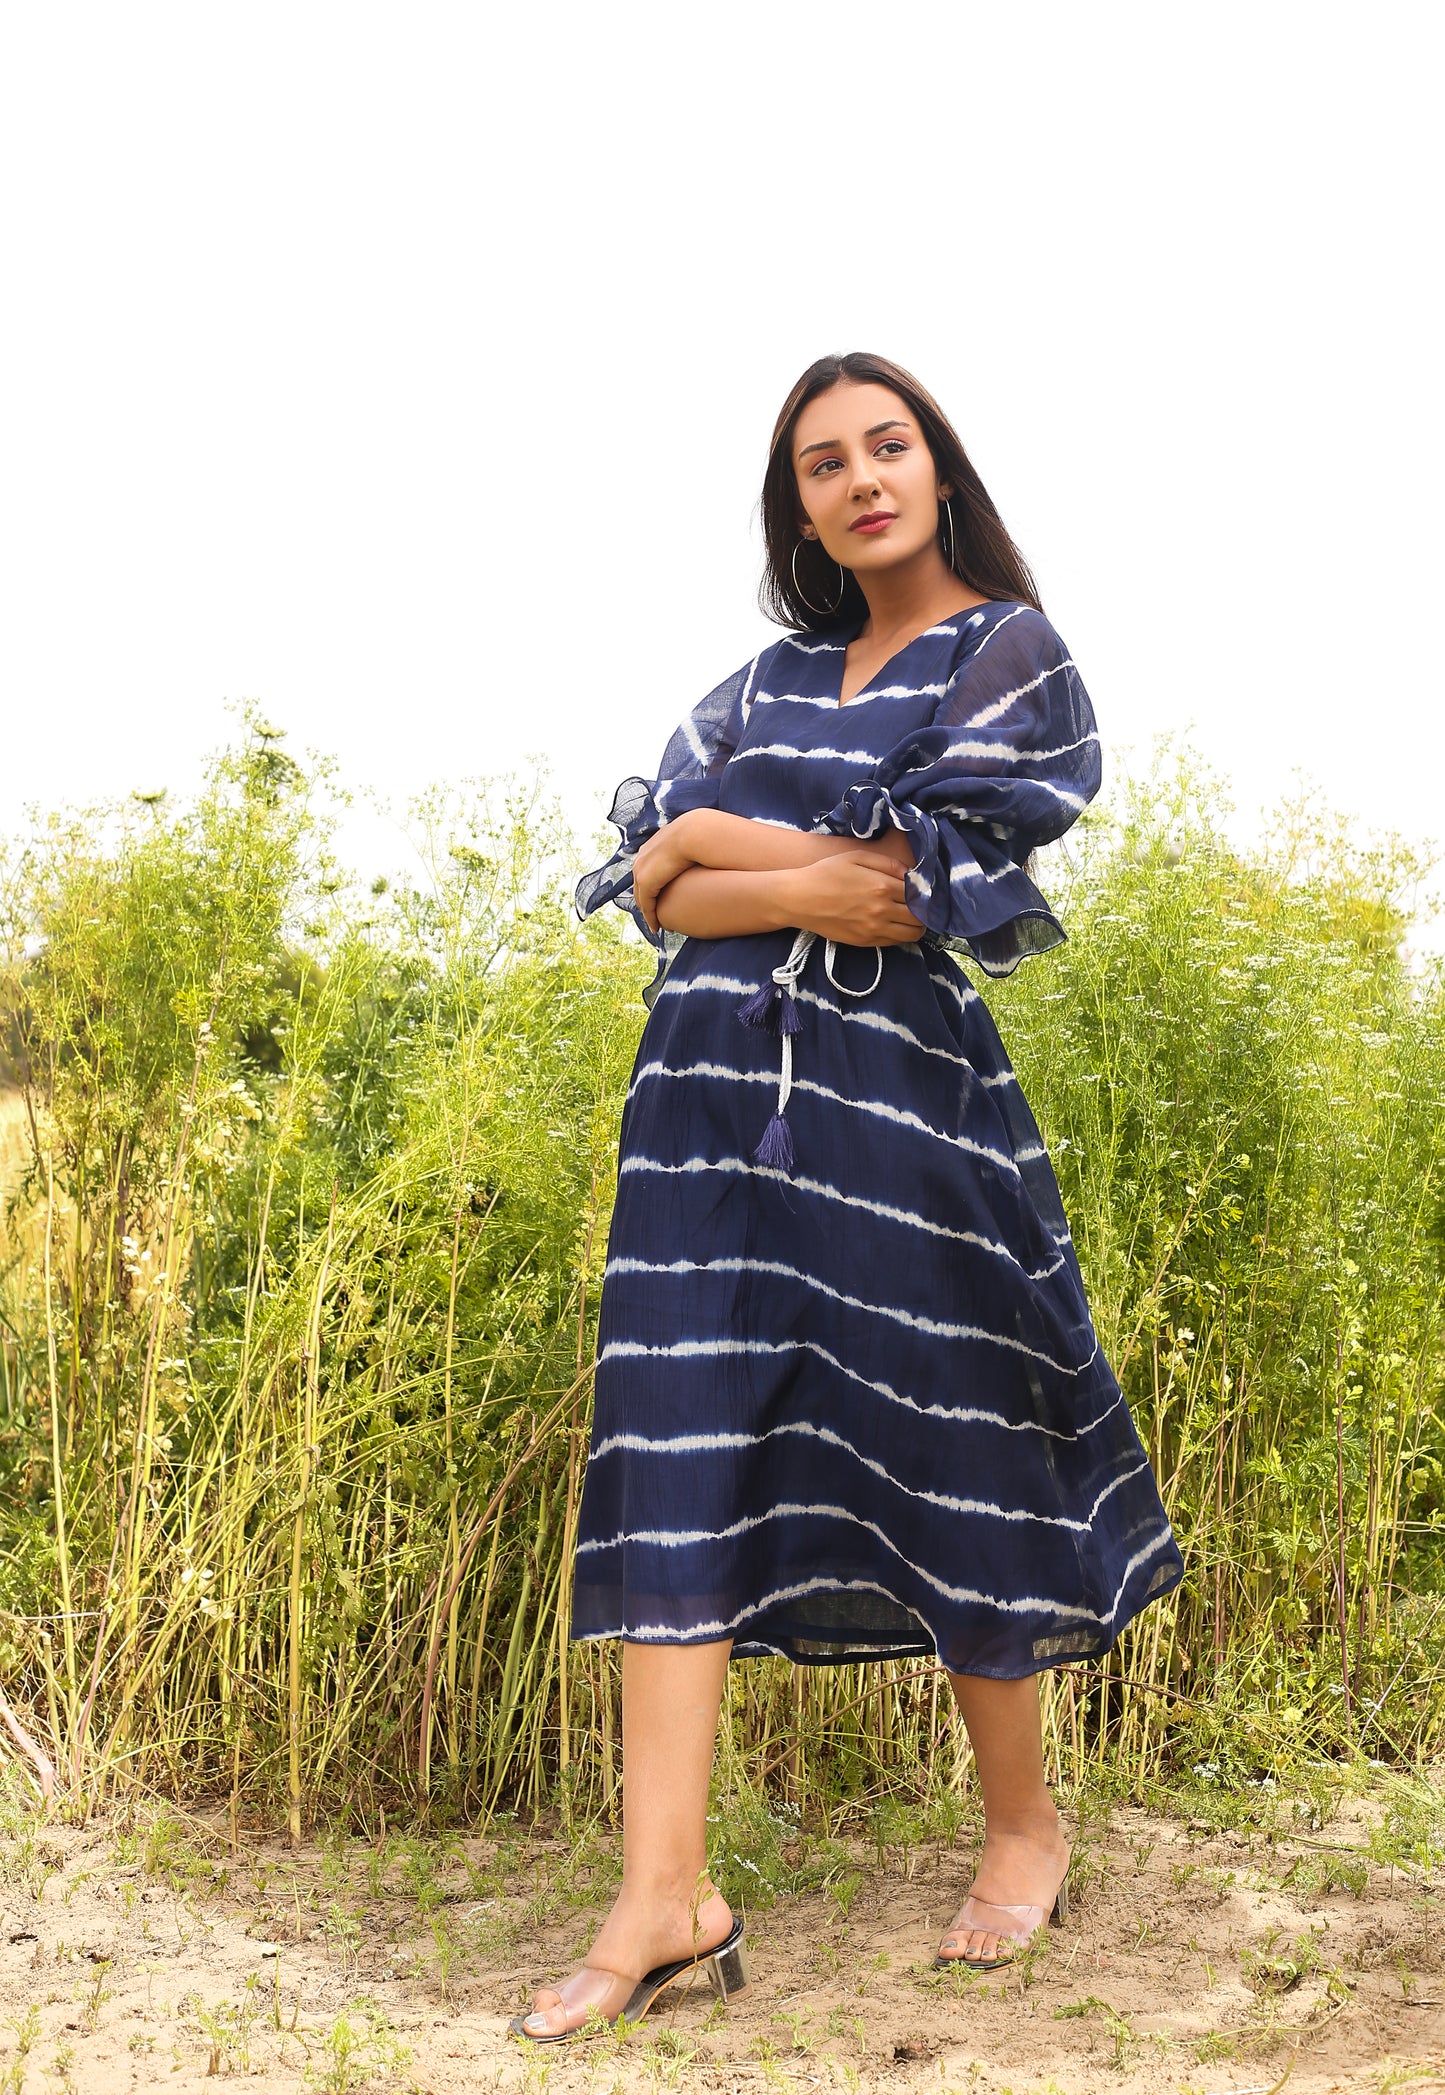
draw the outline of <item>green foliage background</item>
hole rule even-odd
[[[89,1800],[135,1785],[230,1796],[237,1813],[313,1818],[421,1805],[441,1816],[507,1804],[605,1807],[618,1783],[615,1652],[567,1645],[567,1567],[585,1449],[589,1374],[618,1128],[652,961],[615,912],[579,928],[569,903],[579,853],[540,787],[511,781],[433,797],[414,812],[423,876],[408,890],[360,889],[332,859],[327,775],[306,776],[256,724],[185,809],[141,803],[41,821],[0,858],[0,1160],[7,1201],[0,1251],[0,1693],[35,1754]],[[1398,949],[1422,866],[1399,845],[1367,848],[1306,805],[1282,811],[1270,849],[1245,857],[1224,841],[1217,792],[1173,760],[1080,825],[1048,871],[1071,942],[987,993],[1053,1151],[1100,1330],[1151,1451],[1189,1568],[1181,1593],[1145,1614],[1106,1663],[1052,1675],[1045,1699],[1050,1758],[1065,1781],[1099,1768],[1130,1784],[1201,1766],[1244,1776],[1319,1752],[1413,1761],[1436,1748],[1445,1711],[1445,1572],[1440,1564],[1444,1051],[1439,974],[1407,971]],[[798,1805],[869,1800],[958,1780],[967,1758],[933,1668],[803,1670],[756,1661],[733,1669],[724,1762]]]

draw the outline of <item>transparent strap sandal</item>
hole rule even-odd
[[[971,1970],[985,1972],[1000,1969],[1014,1962],[1018,1948],[1026,1947],[1046,1920],[1046,1909],[1039,1904],[1005,1905],[981,1900],[970,1894],[949,1930],[935,1960],[935,1969],[960,1964]],[[988,1959],[943,1954],[942,1949],[975,1932],[997,1935],[999,1953]],[[1067,1869],[1047,1917],[1052,1923],[1067,1920],[1069,1902]],[[1015,1945],[1004,1952],[1003,1943]]]
[[[656,1967],[639,1980],[587,1964],[556,1988],[543,1988],[531,2014],[511,2018],[509,2031],[525,2042],[541,2044],[560,2043],[614,2026],[624,2018],[629,2025],[641,2019],[662,1990],[688,1973],[700,1971],[723,2003],[739,1994],[751,1982],[748,1956],[743,1940],[745,1922],[734,1913],[732,1928],[724,1941],[712,1949]],[[549,2029],[548,2024],[559,2008],[564,2013],[563,2027]]]

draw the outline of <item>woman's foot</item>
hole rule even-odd
[[[1027,1934],[1050,1915],[1066,1873],[1071,1850],[1051,1804],[1047,1812],[1006,1830],[990,1827],[986,1832],[983,1854],[967,1899],[939,1946],[939,1961],[987,1965],[1010,1961],[1019,1945],[1017,1930]],[[1007,1908],[1032,1908],[1034,1913],[1009,1913]]]
[[[594,2013],[611,2023],[624,2011],[639,1981],[656,1967],[695,1956],[701,1959],[725,1940],[734,1927],[734,1915],[726,1900],[705,1881],[700,1892],[694,1887],[685,1894],[638,1893],[623,1889],[591,1947],[582,1968],[557,1987],[543,1987],[534,1997],[533,2010],[521,2021],[524,2032],[538,2038],[558,2037],[583,2026]]]

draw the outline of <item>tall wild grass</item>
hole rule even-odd
[[[505,782],[430,799],[415,811],[422,875],[406,889],[360,888],[332,859],[324,778],[306,776],[255,727],[185,808],[139,803],[42,821],[0,857],[0,1174],[0,1753],[91,1806],[139,1786],[229,1798],[236,1815],[286,1815],[298,1836],[319,1814],[607,1806],[619,1780],[616,1650],[568,1644],[567,1573],[585,1454],[593,1343],[620,1114],[651,956],[614,921],[576,925],[568,893],[578,851],[540,788]],[[1438,1748],[1445,1715],[1445,1565],[1442,1554],[1445,1011],[1438,976],[1408,972],[1398,953],[1420,867],[1398,846],[1369,850],[1306,806],[1283,810],[1267,851],[1231,850],[1199,773],[1168,766],[1083,824],[1049,870],[1072,940],[988,993],[1055,1156],[1100,1329],[1150,1450],[1189,1568],[1182,1591],[1144,1616],[1106,1661],[1051,1675],[1044,1696],[1050,1762],[1066,1782],[1094,1771],[1132,1786],[1203,1766],[1242,1776],[1318,1753],[1412,1761]],[[804,1670],[758,1661],[733,1668],[723,1764],[802,1808],[966,1781],[967,1748],[929,1667]]]

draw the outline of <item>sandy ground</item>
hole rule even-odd
[[[1419,1867],[1368,1860],[1372,1806],[1366,1798],[1326,1816],[1280,1802],[1236,1828],[1116,1807],[1079,1828],[1072,1913],[1016,1971],[986,1979],[931,1970],[933,1946],[968,1882],[969,1843],[833,1847],[830,1886],[779,1898],[749,1918],[755,1983],[724,2009],[702,1984],[673,1990],[633,2032],[525,2053],[504,2032],[533,1985],[576,1962],[616,1879],[614,1837],[353,1841],[294,1852],[162,1809],[131,1828],[16,1824],[0,1842],[0,2095],[186,2087],[214,2075],[251,2078],[271,2089],[633,2089],[918,2089],[1070,2095],[1077,2090],[1266,2091],[1445,2086],[1445,1915]]]

